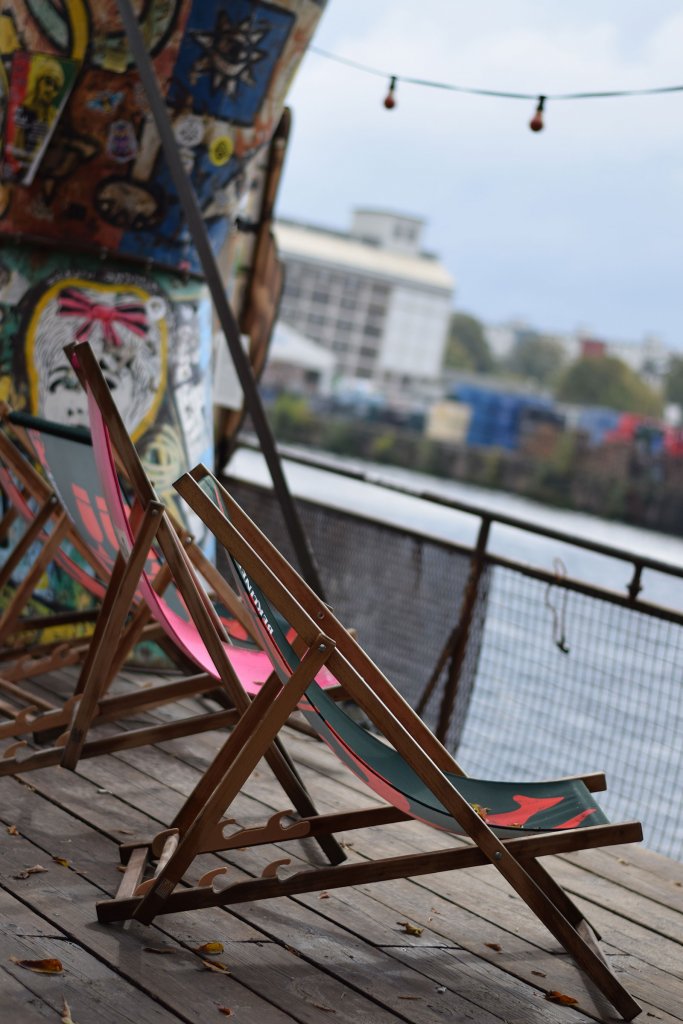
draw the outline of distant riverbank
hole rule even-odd
[[[276,438],[279,442],[301,444],[328,452],[420,472],[448,480],[461,481],[526,497],[552,506],[582,512],[683,537],[683,460],[642,450],[637,444],[622,442],[591,448],[579,434],[567,432],[551,439],[536,436],[516,451],[490,447],[473,447],[430,440],[417,431],[401,425],[379,423],[348,416],[315,414],[304,400],[286,397],[270,407],[270,416]]]

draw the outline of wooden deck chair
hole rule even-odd
[[[0,486],[6,498],[7,511],[0,525],[0,536],[7,536],[10,523],[17,521],[23,524],[24,530],[0,568],[0,591],[8,587],[21,560],[28,560],[29,564],[0,618],[0,645],[12,644],[12,636],[38,630],[48,625],[75,625],[93,618],[93,613],[67,612],[51,614],[49,622],[25,616],[26,609],[39,581],[52,561],[56,562],[89,593],[98,599],[102,599],[106,587],[107,573],[73,525],[49,482],[37,470],[31,461],[22,416],[13,412],[6,406],[0,406]],[[81,562],[74,560],[74,551]]]
[[[25,534],[39,549],[27,578],[31,586],[52,558],[77,582],[103,605],[119,549],[103,500],[89,432],[82,428],[70,428],[21,413],[8,413],[5,426],[11,428],[13,436],[0,435],[0,480],[19,515],[29,524]],[[0,739],[30,733],[40,735],[57,730],[57,736],[70,723],[77,701],[68,700],[57,705],[36,695],[34,688],[17,687],[17,675],[25,678],[84,661],[89,655],[91,645],[88,637],[69,644],[61,643],[48,653],[30,651],[11,666],[0,665],[0,691],[7,691],[13,702],[1,705],[7,720],[0,724]],[[215,680],[206,680],[195,674],[191,681],[130,696],[127,700],[107,697],[97,708],[96,722],[109,721],[183,697],[215,689]],[[141,594],[135,597],[137,609],[117,642],[116,653],[105,667],[100,663],[97,668],[100,691],[103,695],[139,639],[157,639],[165,636],[153,620]],[[47,474],[43,478],[10,441],[20,441],[24,452]],[[86,565],[76,562],[59,542],[69,540]],[[0,763],[0,773],[6,774],[12,770],[13,747],[9,749],[6,761]],[[43,525],[42,509],[54,518],[54,529],[48,534]],[[85,664],[73,696],[79,696],[85,687],[86,671]],[[76,620],[79,615],[54,616],[55,621]],[[148,559],[151,572],[160,570],[158,560]],[[32,763],[22,761],[23,770],[28,770]],[[50,756],[43,751],[40,764]],[[186,546],[191,549],[193,545],[186,537]],[[32,624],[19,621],[17,627]],[[23,597],[29,593],[22,585]],[[52,541],[57,531],[57,545]]]
[[[240,647],[231,641],[195,570],[189,550],[157,496],[125,428],[96,359],[87,342],[66,349],[86,391],[91,425],[92,451],[100,482],[99,503],[102,514],[106,509],[110,541],[115,540],[117,552],[111,580],[73,704],[70,726],[54,747],[22,758],[12,749],[8,761],[0,761],[0,775],[58,763],[72,769],[81,757],[85,757],[231,725],[250,707],[250,694],[258,693],[273,671],[268,654],[252,642]],[[202,675],[144,690],[138,699],[104,696],[117,646],[132,597],[139,591],[152,615],[173,640],[202,671]],[[91,727],[112,718],[112,714],[154,706],[156,690],[165,701],[217,690],[217,686],[225,693],[229,709],[135,730],[114,737],[87,739]],[[302,816],[316,813],[312,802],[289,756],[277,740],[263,754],[288,797]],[[242,601],[197,549],[193,554],[204,576],[218,587],[220,597],[238,618],[247,619]],[[318,843],[331,863],[339,863],[345,855],[334,837],[322,837]],[[132,506],[126,504],[116,469],[119,462],[131,487]],[[164,565],[154,580],[150,566],[150,550],[155,567],[163,557]],[[163,573],[166,587],[163,598],[155,584]],[[321,685],[340,689],[330,676],[321,678]],[[102,664],[109,669],[102,675]]]
[[[606,962],[594,933],[577,907],[539,862],[540,856],[641,840],[640,823],[609,824],[592,793],[605,787],[604,775],[594,774],[542,783],[502,783],[470,779],[338,621],[203,466],[178,480],[176,487],[225,548],[278,675],[280,686],[273,682],[258,695],[171,826],[149,843],[128,844],[121,853],[128,866],[117,897],[97,904],[100,921],[134,918],[148,924],[157,914],[241,902],[492,863],[626,1020],[641,1011]],[[310,723],[350,769],[389,803],[385,808],[315,816],[289,826],[282,824],[284,811],[262,827],[239,831],[226,837],[229,808],[263,752],[302,697]],[[469,838],[471,845],[339,866],[304,869],[280,879],[275,865],[260,879],[230,883],[214,871],[189,888],[180,884],[197,855],[253,845],[299,838],[414,818]],[[323,664],[334,674],[391,746],[364,730],[314,682]],[[145,878],[146,863],[159,858],[154,878]],[[275,610],[290,624],[290,632],[280,628]]]
[[[97,609],[65,610],[59,607],[46,607],[42,614],[31,613],[33,593],[49,565],[54,561],[98,603],[104,597],[108,572],[75,528],[49,482],[37,470],[30,458],[31,450],[20,417],[4,406],[0,410],[0,485],[6,501],[7,511],[0,526],[0,534],[6,534],[9,523],[22,523],[23,531],[14,544],[0,570],[0,591],[7,600],[0,619],[0,711],[5,720],[0,723],[0,738],[26,731],[34,711],[54,711],[56,706],[20,684],[27,679],[75,664],[82,659],[88,646],[88,629],[94,621]],[[23,570],[20,581],[14,584],[13,575],[20,564]],[[67,640],[65,630],[72,634]]]

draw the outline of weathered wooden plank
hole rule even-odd
[[[0,916],[4,922],[0,934],[0,958],[6,971],[33,996],[47,1003],[54,1011],[53,1020],[58,1020],[65,999],[76,1021],[100,1021],[104,1024],[168,1024],[172,1021],[192,1021],[190,1016],[175,1013],[170,1005],[164,1008],[138,988],[133,986],[84,947],[71,940],[67,931],[57,930],[22,902],[40,886],[44,875],[34,875],[23,884],[15,883],[18,889],[22,889],[21,901],[8,892],[0,889]],[[10,962],[12,956],[25,960],[58,959],[63,965],[63,973],[58,975],[38,974]],[[3,861],[17,866],[23,856],[33,856],[36,852],[26,840],[14,836],[14,840],[3,843]],[[5,875],[2,881],[3,886],[9,883]],[[23,1016],[19,1015],[14,1020],[23,1021]]]
[[[101,963],[115,964],[118,975],[136,989],[134,998],[127,1000],[131,1008],[130,1024],[151,1024],[180,1019],[192,1024],[205,1016],[212,1019],[222,1005],[244,1014],[244,1019],[264,1021],[268,1024],[286,1024],[291,1018],[237,981],[232,975],[215,973],[204,968],[200,957],[191,952],[192,947],[173,941],[168,932],[131,924],[124,930],[94,924],[94,903],[103,891],[75,869],[84,861],[84,849],[93,838],[82,821],[80,836],[74,829],[79,823],[72,820],[72,852],[74,868],[55,867],[46,874],[33,876],[23,883],[11,879],[27,861],[33,863],[49,854],[51,850],[35,845],[22,835],[3,838],[0,883],[4,887],[23,884],[21,898],[36,914],[59,923],[72,948],[88,948]],[[18,830],[30,833],[32,820],[49,817],[51,806],[29,790],[23,794],[24,816],[19,812]],[[147,1016],[135,1015],[138,998],[146,1004],[143,993],[150,995]],[[145,951],[150,947],[162,949],[170,945],[176,950],[175,955],[158,955]],[[66,825],[54,817],[43,827],[50,832],[57,824]],[[197,936],[196,947],[207,940],[207,933],[202,930],[202,937]],[[267,960],[263,950],[258,949],[258,960]],[[82,1019],[100,1019],[95,1013]],[[230,941],[227,935],[219,938],[226,944]],[[225,925],[230,925],[228,916],[223,914]],[[112,1021],[130,1018],[112,1016]],[[60,811],[59,819],[67,817]]]
[[[58,1008],[61,1012],[62,1007],[57,1008],[54,1003],[46,1002],[28,988],[24,987],[14,975],[5,970],[4,965],[0,965],[0,996],[2,1007],[3,1019],[9,1022],[15,1022],[23,1024],[55,1024],[59,1019]]]
[[[296,1012],[297,1019],[314,1022],[320,1013],[335,1009],[336,1019],[344,1021],[365,1021],[369,1024],[383,1024],[403,1018],[405,1008],[398,999],[393,981],[386,977],[387,957],[335,925],[321,921],[289,901],[272,901],[267,917],[270,931],[277,933],[279,946],[266,942],[263,933],[250,928],[250,939],[242,944],[246,959],[240,972],[235,957],[236,944],[219,932],[218,936],[226,945],[225,959],[230,963],[233,977],[245,983],[249,982],[270,999],[278,997]],[[189,929],[202,930],[198,941],[206,941],[209,921],[214,921],[213,939],[218,927],[235,929],[235,916],[219,910],[177,916],[177,926],[186,935]],[[484,1012],[456,993],[451,991],[448,1019],[454,1022],[479,1021],[483,1024],[499,1022],[500,1018]],[[406,1018],[429,1024],[438,1020],[425,1011],[416,1016],[410,1012]],[[413,984],[431,992],[434,986],[419,976]],[[164,918],[156,932],[166,932],[174,917]],[[248,927],[249,915],[247,910],[242,921],[238,918],[237,923],[242,931]],[[55,824],[54,818],[51,823],[44,822],[41,828],[51,834]],[[280,964],[272,963],[268,954],[278,950]],[[253,935],[262,942],[255,959],[255,943]],[[324,966],[325,974],[310,969],[317,964]],[[309,959],[301,947],[310,948],[313,954]],[[306,915],[305,927],[295,918]],[[50,812],[45,811],[41,817],[46,818]],[[94,901],[90,901],[91,914]]]

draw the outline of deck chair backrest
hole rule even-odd
[[[306,690],[306,702],[299,705],[311,725],[349,768],[378,794],[398,808],[441,829],[462,832],[462,827],[435,797],[404,758],[357,723],[314,682]],[[285,684],[301,663],[296,647],[301,638],[307,646],[319,631],[318,623],[279,590],[288,608],[279,610],[297,624],[291,633],[251,569],[269,573],[267,564],[260,564],[255,551],[250,552],[251,568],[241,564],[236,549],[237,532],[229,528],[237,521],[254,536],[257,529],[208,469],[200,467],[179,485],[179,490],[199,515],[208,519],[205,497],[214,505],[219,517],[211,517],[211,527],[226,550],[237,582],[257,624],[276,671]],[[552,829],[567,829],[606,823],[607,819],[580,780],[546,783],[486,783],[448,772],[450,778],[470,805],[482,808],[487,822],[493,828],[545,832]],[[350,674],[360,678],[345,656],[361,649],[347,633],[342,646],[329,658],[328,667],[347,686]],[[272,562],[274,550],[261,534],[261,546]],[[324,615],[327,630],[333,614],[319,607],[317,615]],[[274,576],[270,576],[270,588],[277,593]],[[414,722],[414,714],[410,708],[409,721]],[[373,677],[378,681],[378,668]],[[194,490],[191,481],[199,485]]]
[[[36,470],[28,459],[34,453],[24,426],[34,418],[15,413],[8,413],[0,429],[0,485],[12,506],[25,524],[32,525],[39,507],[52,499],[54,503],[54,519],[60,512],[59,504],[53,500],[60,497],[50,485]],[[106,563],[99,559],[79,533],[71,532],[68,539],[74,549],[82,555],[81,560],[77,561],[62,544],[56,551],[53,559],[67,574],[91,594],[99,599],[103,596],[107,569]],[[48,541],[52,526],[49,521],[37,540],[43,544]],[[78,529],[72,517],[73,528]]]
[[[93,458],[98,477],[102,503],[110,518],[109,537],[126,556],[135,542],[138,519],[127,504],[117,470],[118,459],[131,489],[133,502],[141,509],[147,502],[159,500],[131,441],[118,415],[106,385],[94,395],[93,382],[97,385],[99,369],[87,343],[69,347],[68,355],[77,371],[83,366],[80,378],[86,392],[90,422]],[[198,627],[187,609],[186,603],[172,581],[162,597],[155,590],[152,576],[146,569],[140,577],[139,589],[154,618],[177,647],[201,669],[219,679],[220,673],[213,654],[209,651]],[[232,621],[226,625],[234,631],[232,636],[223,629],[224,649],[241,685],[250,693],[256,693],[271,671],[270,658]],[[106,420],[102,409],[107,409]]]

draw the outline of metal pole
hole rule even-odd
[[[304,578],[324,601],[324,592],[310,545],[288,487],[274,440],[248,358],[242,347],[239,328],[231,309],[193,188],[181,161],[167,110],[135,15],[129,0],[116,0],[128,40],[160,137],[161,143],[213,301],[244,395],[245,403],[250,413],[273,484]]]

